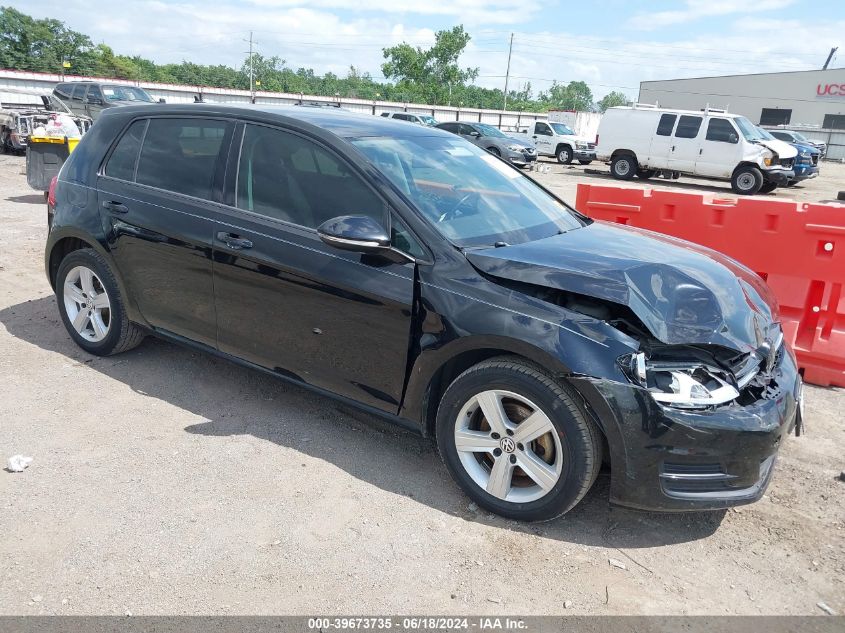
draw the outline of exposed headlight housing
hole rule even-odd
[[[762,154],[763,164],[766,166],[771,166],[773,163],[774,156],[773,152],[767,150],[763,150]]]
[[[655,401],[668,406],[694,409],[720,405],[736,399],[742,386],[726,371],[697,361],[685,362],[652,362],[647,359],[644,353],[640,352],[626,357],[627,369],[632,379],[646,389]],[[757,373],[755,371],[742,378],[745,385]]]
[[[588,143],[579,141],[575,143],[577,149],[588,149]]]

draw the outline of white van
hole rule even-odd
[[[637,104],[633,106],[609,108],[603,116],[597,134],[597,159],[610,163],[611,174],[618,179],[627,180],[636,176],[646,180],[659,172],[676,178],[680,174],[730,180],[734,193],[745,195],[770,192],[794,177],[793,164],[798,151],[783,141],[767,140],[747,118],[721,110],[707,108],[701,111],[687,111]]]
[[[438,124],[438,121],[433,117],[428,115],[405,112],[382,112],[381,115],[383,117],[396,119],[406,121],[417,124],[432,127]]]
[[[555,157],[561,164],[569,164],[574,160],[578,160],[584,166],[596,159],[595,144],[592,140],[580,137],[564,123],[549,121],[536,121],[531,123],[519,125],[516,132],[509,132],[510,136],[524,140],[535,145],[538,155]]]

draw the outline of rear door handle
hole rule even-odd
[[[217,239],[225,244],[230,248],[234,250],[248,249],[253,247],[252,241],[227,232],[217,232]]]
[[[105,201],[101,204],[103,208],[114,213],[124,214],[129,212],[129,208],[125,205],[119,202],[115,201]]]

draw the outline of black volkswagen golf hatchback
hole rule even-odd
[[[588,492],[604,462],[610,467],[610,501],[646,510],[720,509],[757,500],[768,485],[781,439],[800,424],[801,382],[792,351],[784,344],[775,301],[761,278],[735,261],[691,244],[633,228],[596,222],[578,213],[517,169],[453,134],[378,117],[320,109],[199,105],[115,108],[105,112],[65,164],[53,192],[45,264],[62,319],[74,342],[91,354],[108,355],[132,349],[149,333],[192,346],[336,397],[436,438],[442,458],[457,483],[479,506],[514,519],[543,520],[568,512]]]

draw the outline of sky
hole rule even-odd
[[[266,56],[279,55],[291,68],[310,67],[320,74],[330,71],[344,77],[351,64],[381,80],[382,48],[405,41],[416,46],[431,46],[435,32],[462,23],[473,38],[460,61],[463,67],[479,67],[478,85],[503,88],[510,34],[514,33],[510,88],[521,88],[529,81],[534,94],[557,82],[587,81],[597,99],[614,89],[636,99],[640,81],[646,80],[821,68],[831,47],[841,47],[830,67],[845,68],[845,0],[797,0],[680,0],[675,2],[622,0],[379,0],[94,0],[6,0],[2,3],[35,17],[53,17],[126,55],[141,55],[160,63],[187,61],[239,67],[247,54],[249,33],[252,29],[256,51]]]

